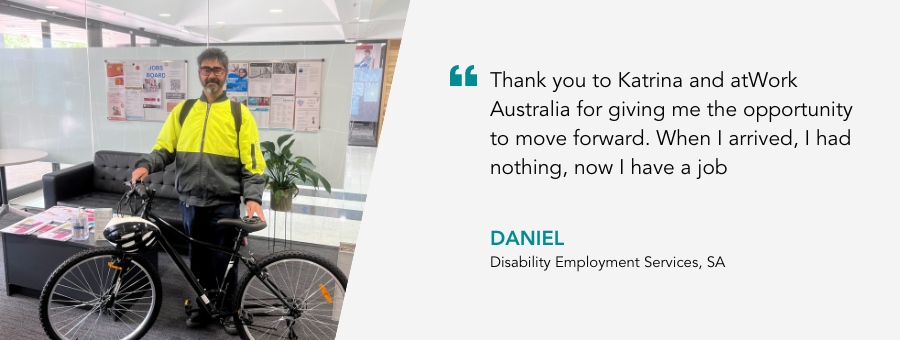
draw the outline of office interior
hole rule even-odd
[[[30,212],[44,209],[41,181],[43,174],[93,160],[95,151],[108,150],[149,153],[163,122],[108,120],[106,62],[112,60],[146,60],[187,61],[187,98],[198,98],[201,93],[196,57],[207,47],[223,48],[231,61],[324,60],[319,130],[314,132],[279,129],[260,129],[261,141],[273,141],[287,132],[295,137],[292,153],[308,157],[332,186],[331,195],[323,190],[303,190],[293,201],[292,212],[284,214],[265,209],[270,226],[254,235],[269,240],[303,242],[339,248],[343,257],[339,265],[348,275],[365,205],[365,201],[389,93],[391,75],[398,55],[409,0],[322,0],[302,2],[280,0],[255,3],[234,0],[213,2],[163,1],[0,0],[0,149],[33,149],[46,151],[48,156],[36,162],[5,167],[10,205]],[[366,50],[378,58],[363,70],[358,66]],[[300,187],[313,189],[308,183]]]

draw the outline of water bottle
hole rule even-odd
[[[87,216],[82,206],[78,211],[73,224],[73,234],[72,239],[77,240],[84,240],[88,239],[87,226]]]

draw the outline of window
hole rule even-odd
[[[102,47],[131,47],[131,38],[130,34],[110,30],[106,29],[102,29],[103,42]]]
[[[148,38],[146,37],[136,36],[135,39],[136,47],[151,47],[155,45],[155,39]]]
[[[83,28],[54,24],[50,23],[51,35],[51,46],[54,48],[85,48],[88,46],[87,41],[87,31]]]
[[[2,46],[5,48],[43,48],[41,23],[33,20],[0,14],[0,35],[2,35],[3,42]]]

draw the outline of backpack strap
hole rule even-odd
[[[197,99],[187,99],[183,105],[179,115],[179,124],[183,126],[188,114],[193,106]]]
[[[240,133],[242,120],[241,103],[239,102],[230,102],[237,137],[237,146],[239,154],[238,156],[240,159]]]

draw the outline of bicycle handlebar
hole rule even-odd
[[[148,188],[147,185],[142,182],[138,182],[133,185],[130,181],[126,181],[125,184],[129,189],[125,194],[126,197],[130,197],[136,194],[136,195],[142,199],[147,199],[149,196],[147,192]]]

